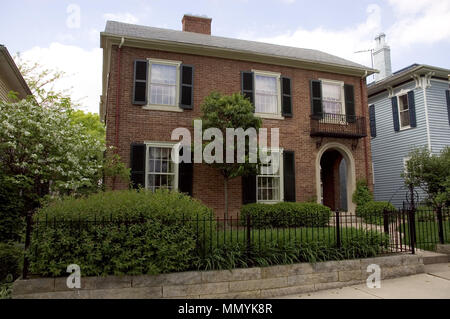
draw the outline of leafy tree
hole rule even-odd
[[[101,179],[108,176],[117,177],[127,180],[130,172],[121,161],[119,156],[110,149],[105,149],[105,127],[100,121],[98,115],[76,110],[73,102],[67,92],[54,89],[56,82],[62,77],[63,73],[42,68],[38,63],[31,64],[18,58],[18,65],[34,95],[20,102],[12,91],[10,95],[14,102],[0,102],[0,229],[10,229],[9,233],[2,237],[1,240],[17,240],[23,224],[21,218],[25,213],[39,207],[46,195],[56,196],[66,194],[81,195],[105,189]]]
[[[70,88],[63,90],[56,89],[56,83],[66,75],[63,71],[46,68],[37,62],[33,62],[23,59],[19,52],[17,53],[14,58],[19,70],[29,87],[32,93],[31,99],[37,102],[40,106],[45,107],[53,106],[57,105],[72,108],[77,105],[75,105],[70,97]]]
[[[427,194],[427,201],[434,207],[450,206],[450,147],[446,146],[439,154],[433,154],[426,148],[418,148],[411,151],[409,155],[410,157],[406,164],[406,169],[402,176],[406,185],[423,189]]]
[[[245,98],[240,94],[236,93],[229,96],[216,92],[212,92],[205,100],[201,107],[203,114],[201,118],[202,120],[203,129],[216,128],[222,132],[222,139],[216,136],[215,139],[220,139],[223,147],[222,153],[225,157],[226,151],[226,144],[224,140],[227,128],[241,128],[245,131],[249,128],[255,128],[257,131],[261,126],[261,120],[254,116],[254,107],[249,100]],[[224,159],[222,164],[215,162],[208,164],[219,170],[224,180],[225,219],[228,217],[228,181],[239,176],[244,176],[255,172],[259,163],[249,163],[249,142],[246,138],[245,147],[245,163],[239,163],[235,160],[231,163],[227,163]],[[235,138],[234,145],[234,158],[237,159],[237,143]]]

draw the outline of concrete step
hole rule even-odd
[[[449,256],[446,254],[439,253],[421,250],[417,250],[415,253],[423,258],[423,262],[425,265],[442,263],[446,263],[450,261]]]

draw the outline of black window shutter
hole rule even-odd
[[[450,90],[446,90],[446,94],[447,108],[448,114],[449,126],[450,124]]]
[[[242,95],[250,100],[251,103],[254,104],[254,79],[253,72],[241,71],[241,87]]]
[[[312,80],[310,81],[311,101],[311,112],[313,116],[313,118],[318,119],[319,119],[323,118],[322,97],[322,88],[321,81],[316,80]]]
[[[181,67],[180,78],[181,76],[180,83],[180,107],[183,109],[193,109],[193,103],[194,81],[194,68],[192,65],[188,65],[182,64]]]
[[[146,144],[132,143],[130,149],[130,158],[131,178],[132,188],[138,188],[140,184],[140,186],[145,188],[145,170],[146,148]]]
[[[396,96],[395,96],[391,98],[392,107],[393,119],[394,131],[399,131],[400,129],[399,120],[398,105],[398,101]]]
[[[193,169],[192,152],[191,155],[191,161],[190,163],[180,162],[178,168],[178,191],[181,192],[186,193],[191,196],[192,196],[193,192]],[[190,146],[183,146],[180,150],[180,156],[182,156],[183,152],[187,151],[188,153],[190,150]]]
[[[295,156],[294,151],[283,151],[283,174],[284,184],[283,182],[284,190],[284,201],[291,202],[296,202],[295,179]]]
[[[146,60],[134,60],[134,74],[133,95],[133,99],[132,104],[137,105],[143,105],[147,104],[147,93],[148,61]]]
[[[414,91],[409,91],[407,97],[408,95],[408,104],[410,120],[410,125],[411,127],[415,127],[417,126],[416,117],[415,102]]]
[[[257,201],[256,194],[256,175],[250,175],[246,176],[242,176],[242,203],[245,204],[254,203]]]
[[[281,91],[282,103],[282,115],[285,117],[292,117],[292,91],[291,79],[287,77],[281,77],[281,85],[282,93]]]
[[[354,92],[354,86],[349,84],[344,84],[345,105],[345,109],[347,122],[352,123],[356,121],[355,105]]]
[[[369,106],[369,113],[370,127],[371,137],[376,137],[376,127],[375,110],[375,104],[374,106],[373,104]]]

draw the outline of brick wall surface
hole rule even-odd
[[[292,89],[293,117],[282,120],[263,119],[263,128],[280,128],[280,146],[287,150],[295,151],[296,201],[307,201],[316,195],[315,163],[318,150],[316,146],[317,138],[310,137],[310,80],[322,78],[337,80],[354,85],[356,116],[366,115],[367,98],[365,81],[357,77],[300,69],[289,67],[241,61],[219,58],[135,48],[123,46],[121,50],[120,66],[120,82],[118,116],[119,120],[118,135],[118,151],[123,161],[129,166],[130,146],[131,142],[156,141],[166,142],[171,141],[171,130],[180,127],[190,128],[193,139],[193,119],[201,117],[200,106],[205,97],[214,90],[227,94],[241,91],[240,72],[251,69],[278,72],[292,79]],[[173,112],[146,110],[139,106],[132,105],[133,73],[134,59],[156,58],[181,61],[186,64],[194,65],[194,109],[182,112]],[[193,195],[215,210],[216,215],[222,216],[224,207],[223,192],[223,179],[218,172],[204,165],[196,164],[194,168]],[[110,82],[107,98],[106,116],[107,132],[107,143],[114,146],[116,131],[116,103],[118,79],[118,49],[115,45],[112,50]],[[372,182],[370,150],[370,142],[366,136],[366,141],[360,139],[356,149],[352,150],[352,138],[324,138],[322,144],[337,142],[348,147],[351,151],[355,160],[356,178],[367,178],[368,182]],[[242,201],[240,177],[229,182],[229,206],[231,214],[236,215],[239,211]],[[128,188],[126,184],[120,181],[115,183],[114,189]],[[112,182],[108,181],[110,187]],[[366,120],[367,128],[369,124]]]

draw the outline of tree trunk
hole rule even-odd
[[[227,220],[228,218],[228,177],[224,177],[224,201],[225,205],[224,212],[224,219]]]

